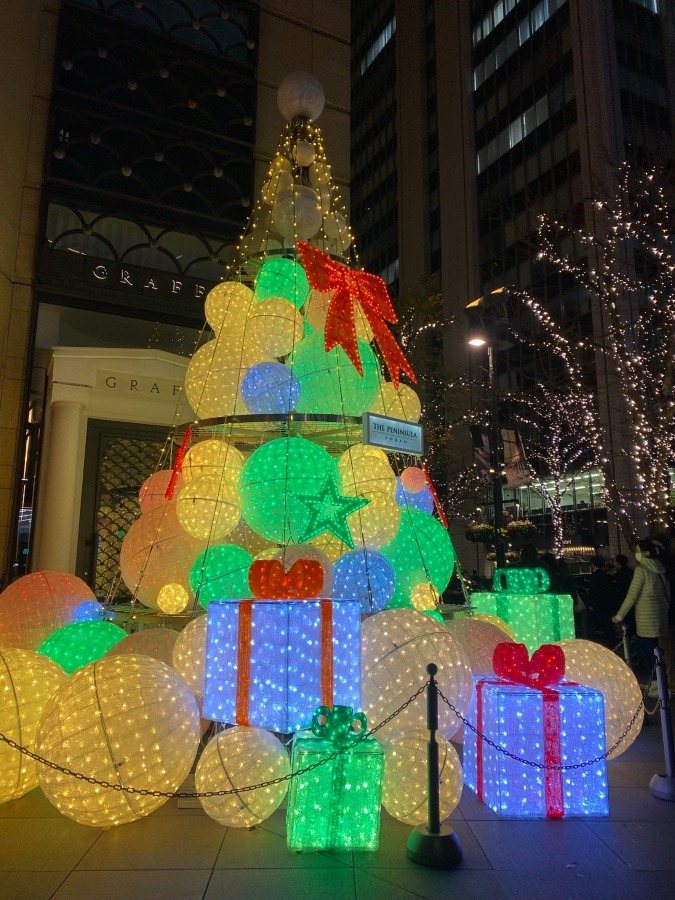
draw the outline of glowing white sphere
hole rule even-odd
[[[285,238],[295,240],[308,240],[316,234],[322,223],[321,201],[319,195],[311,188],[301,185],[294,185],[292,189],[277,194],[272,216],[272,228]]]
[[[139,491],[139,500],[141,512],[145,513],[165,504],[168,500],[166,493],[173,474],[172,469],[165,469],[157,471],[148,477],[143,483]],[[182,485],[182,477],[180,472],[174,482],[174,496],[178,493]]]
[[[148,627],[128,635],[110,649],[104,656],[108,657],[122,655],[137,655],[148,656],[163,662],[168,666],[172,666],[172,654],[179,633],[172,629],[163,627]]]
[[[228,334],[243,335],[249,311],[254,299],[253,292],[250,288],[240,282],[228,281],[216,285],[207,295],[205,302],[205,313],[208,323],[218,335],[224,328]]]
[[[605,715],[606,749],[610,749],[628,726],[641,701],[641,691],[635,675],[625,662],[608,648],[590,641],[578,639],[571,639],[557,642],[565,654],[565,677],[570,680],[601,691],[605,701]],[[636,718],[626,737],[607,758],[613,759],[621,755],[634,742],[641,730],[643,717],[641,712]]]
[[[199,715],[195,699],[183,680],[164,663],[146,656],[111,656],[89,664],[73,674],[48,703],[38,731],[37,753],[62,766],[103,781],[146,790],[169,792],[177,790],[191,769],[199,741]],[[130,822],[147,815],[164,803],[166,798],[126,793],[92,784],[41,765],[38,775],[43,792],[62,813],[82,824],[103,827]]]
[[[476,620],[476,616],[463,616],[447,623],[448,630],[462,647],[467,656],[473,675],[489,675],[494,674],[492,661],[495,648],[499,643],[512,642],[502,629],[492,623],[480,620]]]
[[[288,752],[280,741],[268,731],[255,727],[236,726],[219,733],[207,744],[196,768],[195,779],[197,791],[202,792],[236,789],[285,776],[290,772]],[[199,798],[207,814],[221,824],[229,827],[246,828],[256,825],[268,818],[278,807],[286,796],[288,781],[264,788],[221,796]]]
[[[325,97],[323,89],[320,83],[312,74],[302,71],[287,74],[281,82],[277,91],[277,103],[280,111],[286,120],[290,122],[297,117],[304,117],[315,120],[319,117],[324,107]]]
[[[351,237],[346,219],[338,213],[335,212],[326,214],[323,220],[323,230],[327,237],[335,246],[338,251],[343,251],[347,249],[351,242]]]
[[[437,682],[444,695],[460,714],[465,715],[471,695],[472,685],[471,672],[466,654],[444,625],[425,613],[407,609],[389,609],[372,615],[362,623],[362,690],[363,708],[372,726],[380,723],[401,706],[428,678],[426,666],[433,662],[438,668]],[[385,738],[395,730],[424,728],[426,721],[426,698],[421,694],[390,723],[378,732],[378,737]],[[443,702],[439,702],[439,731],[449,739],[458,729],[460,720]]]
[[[383,806],[390,815],[403,822],[411,825],[426,824],[428,819],[427,758],[429,731],[420,730],[399,730],[392,733],[383,741],[385,756],[385,765],[383,785]],[[436,738],[439,749],[440,799],[440,820],[446,819],[454,810],[460,801],[463,787],[463,771],[458,755],[452,744],[438,734]]]
[[[386,382],[382,384],[381,389],[370,411],[377,414],[417,423],[421,416],[421,403],[419,397],[414,390],[407,385],[401,383],[397,390],[392,382]]]
[[[67,681],[67,675],[60,666],[42,654],[17,648],[0,649],[0,733],[35,752],[37,729],[47,703],[56,690]],[[6,742],[0,742],[0,803],[19,798],[38,785],[36,764],[31,758],[12,748]]]
[[[236,484],[232,484],[221,475],[203,475],[189,481],[181,491],[176,500],[176,515],[183,529],[189,534],[198,539],[213,541],[230,534],[239,522],[241,515],[241,502]]]
[[[181,478],[186,482],[203,475],[211,475],[220,476],[233,484],[237,483],[245,457],[236,447],[225,440],[209,439],[194,444],[185,455],[181,469]]]
[[[144,605],[157,609],[159,593],[166,585],[175,584],[182,586],[191,601],[193,597],[189,582],[189,575],[192,564],[204,548],[204,542],[187,533],[181,526],[177,518],[175,504],[166,504],[141,515],[133,524],[124,538],[120,555],[120,569],[122,578],[127,586]]]
[[[172,651],[172,666],[183,678],[198,699],[203,698],[204,692],[207,628],[207,615],[200,615],[190,621],[178,635]]]
[[[376,448],[372,448],[362,444],[355,444],[342,454],[338,461],[338,471],[342,488],[344,493],[357,496],[369,497],[374,493],[382,493],[393,497],[396,489],[396,476],[385,453]]]
[[[273,172],[269,180],[263,184],[261,191],[261,199],[266,205],[271,206],[274,204],[277,194],[289,190],[293,184],[293,178],[289,171],[279,170]]]
[[[306,141],[298,141],[293,148],[293,154],[296,164],[300,167],[309,167],[313,162],[316,155],[314,147],[312,144]]]
[[[269,357],[261,355],[260,351],[245,342],[244,333],[224,332],[222,338],[209,341],[197,350],[187,367],[184,384],[186,396],[190,405],[200,419],[247,413],[247,409],[241,397],[240,390],[241,383],[250,366],[261,362],[272,361]]]
[[[304,325],[302,315],[294,304],[283,298],[272,297],[255,303],[250,313],[246,334],[248,342],[255,345],[261,354],[273,357],[282,357],[290,353],[295,345],[304,335]]]

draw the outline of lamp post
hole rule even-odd
[[[495,551],[497,568],[504,568],[506,564],[506,553],[505,539],[503,534],[504,522],[504,500],[503,495],[502,472],[503,445],[499,417],[496,382],[494,366],[494,349],[491,343],[485,336],[473,335],[468,342],[471,347],[486,347],[488,360],[488,381],[490,393],[490,471],[492,482],[492,491],[495,537]]]

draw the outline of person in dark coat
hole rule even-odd
[[[615,635],[609,619],[618,611],[614,605],[615,597],[611,577],[607,571],[605,561],[602,557],[595,555],[591,561],[593,568],[589,581],[588,599],[587,610],[588,610],[590,639],[609,647],[613,647],[615,643]]]

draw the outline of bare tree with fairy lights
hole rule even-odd
[[[568,404],[573,407],[589,395],[589,372],[594,371],[598,380],[598,402],[586,404],[583,427],[597,444],[597,460],[603,474],[606,500],[630,546],[641,531],[662,531],[669,525],[670,500],[669,467],[675,455],[673,364],[675,353],[675,252],[673,246],[672,215],[658,171],[640,171],[626,163],[618,170],[618,187],[608,199],[599,198],[594,201],[595,231],[573,230],[556,221],[541,218],[539,258],[569,278],[590,298],[593,328],[587,331],[561,324],[538,298],[526,292],[510,291],[510,307],[519,302],[534,319],[534,327],[526,340],[551,352],[562,361],[569,379]],[[560,248],[573,243],[578,248],[574,257]]]

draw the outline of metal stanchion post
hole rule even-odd
[[[431,662],[426,668],[430,678],[427,688],[427,726],[429,730],[429,737],[427,759],[428,773],[428,823],[415,828],[409,837],[406,845],[407,857],[417,864],[438,868],[452,868],[460,863],[463,855],[458,835],[448,826],[440,823],[440,791],[439,752],[436,737],[438,726],[438,696],[435,678],[438,668]]]
[[[659,693],[660,709],[666,771],[665,775],[655,774],[650,781],[650,791],[653,796],[664,800],[675,801],[675,747],[673,737],[671,714],[669,704],[669,694],[663,650],[658,646],[654,651],[656,658],[656,674]]]

